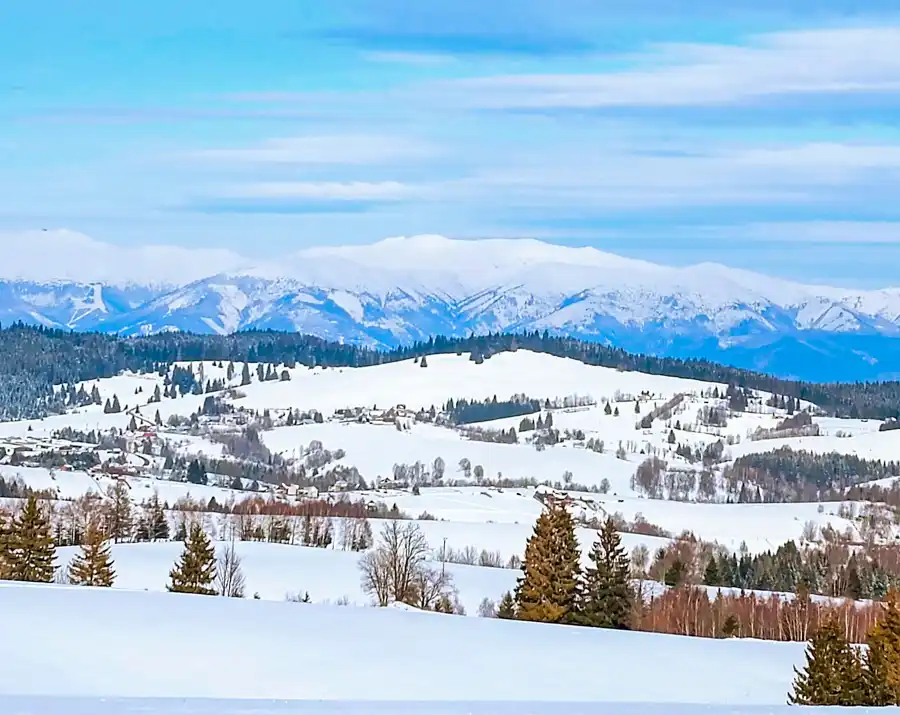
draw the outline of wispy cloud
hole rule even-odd
[[[900,222],[886,221],[798,221],[794,222],[766,222],[752,223],[736,226],[704,226],[691,229],[682,229],[681,233],[685,235],[727,237],[741,240],[786,243],[861,244],[900,244]]]
[[[411,198],[417,193],[414,188],[398,182],[385,181],[383,182],[260,182],[232,188],[223,191],[223,196],[233,199],[305,199],[335,201],[396,201]]]
[[[551,153],[541,151],[509,157],[505,167],[485,167],[464,180],[445,183],[449,190],[473,202],[488,196],[495,202],[545,209],[574,206],[619,208],[693,206],[809,203],[834,198],[834,192],[880,185],[887,190],[900,184],[900,146],[882,145],[811,144],[795,146],[742,147],[696,146],[694,153],[653,154],[641,148],[637,150],[598,148]]]
[[[456,58],[448,54],[444,54],[425,52],[397,51],[364,51],[363,56],[367,61],[382,63],[390,63],[421,66],[425,66],[442,65],[455,62]]]
[[[441,152],[438,147],[426,142],[403,137],[364,135],[327,135],[323,136],[307,136],[269,139],[257,145],[243,148],[213,149],[196,152],[195,156],[204,159],[241,162],[287,164],[320,164],[366,165],[432,158]]]
[[[668,43],[621,59],[631,64],[631,69],[577,73],[535,74],[511,74],[451,80],[440,84],[440,92],[455,92],[455,100],[483,108],[578,108],[632,106],[651,106],[655,107],[742,103],[785,94],[840,94],[897,92],[900,88],[900,26],[887,27],[853,28],[773,33],[755,37],[744,45]]]

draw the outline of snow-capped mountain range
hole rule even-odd
[[[371,245],[309,248],[272,263],[251,263],[229,252],[156,248],[118,249],[69,232],[37,232],[26,238],[34,259],[0,266],[0,322],[20,321],[79,330],[99,330],[128,335],[174,330],[221,334],[249,328],[301,331],[350,342],[388,346],[436,335],[462,335],[492,331],[542,330],[617,345],[630,351],[705,358],[813,381],[900,378],[900,288],[865,291],[799,284],[714,264],[675,268],[624,258],[590,248],[569,248],[529,239],[454,240],[436,236],[390,238]]]

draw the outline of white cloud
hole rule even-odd
[[[644,54],[627,57],[637,68],[632,70],[574,74],[529,74],[490,76],[449,81],[441,85],[442,92],[458,92],[456,99],[482,107],[507,108],[578,108],[632,106],[678,106],[732,104],[774,95],[823,93],[838,94],[861,92],[897,92],[900,87],[900,27],[872,27],[773,33],[755,37],[746,45],[684,44],[659,45]]]
[[[0,279],[39,281],[70,280],[80,282],[102,282],[115,285],[142,284],[179,285],[221,272],[235,270],[248,264],[245,258],[229,250],[189,248],[164,245],[149,245],[126,247],[101,242],[78,232],[65,230],[0,233],[0,243],[4,248],[3,259],[0,263]]]
[[[338,201],[390,201],[413,197],[417,194],[415,188],[398,182],[386,181],[384,182],[260,182],[234,188],[224,192],[231,198],[260,199],[296,199]]]
[[[883,189],[900,183],[900,147],[892,145],[812,144],[798,145],[777,145],[757,147],[711,146],[680,154],[652,154],[652,149],[633,147],[586,147],[579,151],[552,152],[540,149],[510,157],[505,165],[480,169],[470,177],[432,187],[446,197],[461,201],[523,206],[531,208],[582,207],[696,206],[798,203],[816,201],[837,188],[856,188],[877,185]]]
[[[866,244],[900,244],[900,222],[880,221],[797,221],[793,222],[760,222],[737,226],[711,226],[683,229],[683,233],[695,236],[718,236],[746,240],[805,243]]]
[[[439,154],[437,147],[425,142],[412,139],[387,136],[349,135],[323,135],[280,138],[273,138],[251,147],[223,149],[213,149],[197,152],[196,156],[204,159],[256,163],[330,165],[368,165],[427,159]]]

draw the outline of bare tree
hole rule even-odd
[[[650,556],[648,548],[645,544],[639,544],[632,550],[630,559],[632,572],[632,577],[642,578],[646,576],[650,563]]]
[[[363,556],[360,562],[363,590],[374,595],[378,604],[384,606],[393,601],[409,602],[415,595],[415,581],[423,569],[428,552],[428,545],[424,535],[418,525],[412,522],[402,522],[398,520],[392,520],[384,525],[380,535],[381,541],[377,547]]]
[[[493,618],[497,617],[497,611],[496,604],[489,598],[485,597],[480,603],[478,608],[477,615],[484,618]]]
[[[439,569],[428,568],[423,565],[415,571],[412,579],[410,596],[409,600],[413,601],[412,605],[424,610],[436,610],[444,603],[452,603],[452,599],[456,594],[456,590],[453,586],[452,575],[443,568]]]
[[[441,480],[444,478],[445,470],[445,463],[443,459],[439,456],[434,459],[432,466],[432,476],[435,481]]]
[[[463,457],[459,462],[459,468],[463,473],[463,477],[467,480],[471,478],[472,465],[470,459]]]
[[[225,597],[244,598],[246,582],[241,566],[241,559],[235,550],[234,539],[219,552],[214,585],[217,593],[221,596]]]
[[[383,607],[387,606],[391,601],[392,590],[389,570],[385,562],[384,555],[377,550],[368,552],[360,559],[359,567],[362,575],[362,585],[365,592],[373,595],[378,606]]]

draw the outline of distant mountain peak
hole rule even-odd
[[[0,323],[15,320],[79,330],[104,330],[128,335],[168,330],[225,333],[250,328],[298,331],[370,345],[390,346],[439,334],[454,336],[492,331],[542,330],[619,345],[631,351],[712,359],[814,379],[813,374],[846,379],[880,377],[900,373],[900,288],[860,291],[802,284],[711,263],[672,268],[588,248],[562,246],[531,239],[461,240],[432,235],[387,238],[372,244],[307,248],[276,261],[251,262],[229,251],[197,251],[165,246],[130,248],[108,246],[80,234],[47,231],[28,235],[28,245],[0,268]],[[807,347],[814,350],[815,359],[805,364]],[[834,364],[824,364],[821,355],[831,356]]]

